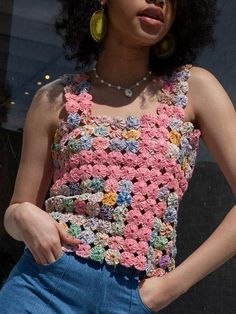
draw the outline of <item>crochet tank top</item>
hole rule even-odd
[[[126,118],[117,116],[113,117],[106,115],[92,116],[93,103],[90,88],[91,83],[88,74],[64,74],[60,78],[64,85],[66,117],[60,123],[56,131],[51,149],[54,167],[53,184],[50,189],[50,195],[45,201],[45,209],[53,218],[63,226],[68,233],[81,240],[77,246],[62,245],[63,251],[72,252],[81,257],[115,266],[120,264],[126,267],[133,267],[137,270],[144,271],[146,277],[161,276],[175,269],[176,243],[176,230],[179,204],[186,190],[194,169],[201,132],[190,122],[184,122],[184,109],[187,104],[188,79],[191,65],[186,65],[179,68],[170,75],[162,77],[163,83],[157,103],[156,114],[145,113],[140,117],[130,115]]]

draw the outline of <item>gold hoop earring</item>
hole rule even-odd
[[[176,40],[175,36],[171,33],[168,33],[154,48],[154,53],[156,57],[162,59],[166,59],[170,57],[174,52],[176,48]]]
[[[94,12],[90,20],[90,32],[93,39],[97,42],[101,42],[104,38],[106,34],[107,30],[107,19],[106,14],[105,14],[103,5],[101,3],[101,9]]]

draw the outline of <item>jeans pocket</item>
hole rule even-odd
[[[135,289],[135,296],[138,302],[138,303],[140,306],[144,311],[144,313],[155,314],[160,312],[157,312],[148,307],[148,305],[146,305],[142,299],[142,297],[140,293],[140,288],[138,283]]]
[[[38,264],[35,260],[33,255],[30,250],[26,247],[24,250],[24,255],[25,257],[30,259],[32,264],[36,266],[39,269],[43,270],[47,270],[51,269],[55,267],[63,262],[64,258],[66,258],[66,256],[65,252],[61,252],[63,253],[53,262],[48,264]]]

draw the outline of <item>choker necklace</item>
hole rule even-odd
[[[111,88],[116,88],[118,90],[123,90],[125,95],[130,98],[133,96],[133,92],[132,90],[140,85],[143,81],[147,81],[147,79],[152,73],[152,71],[148,71],[148,73],[139,81],[132,86],[128,88],[117,85],[114,85],[108,82],[107,82],[100,77],[97,72],[96,67],[94,67],[93,70],[95,73],[95,77],[99,80],[101,84],[105,84],[107,86]]]

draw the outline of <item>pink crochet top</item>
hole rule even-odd
[[[175,268],[176,244],[176,230],[179,204],[186,190],[194,169],[201,132],[190,122],[184,122],[184,109],[187,104],[188,79],[190,75],[189,69],[191,65],[185,65],[168,76],[163,76],[163,85],[158,101],[155,115],[147,113],[139,117],[131,115],[127,117],[92,116],[93,101],[90,92],[90,76],[78,74],[66,74],[61,77],[64,87],[65,93],[67,117],[62,120],[55,134],[54,141],[51,147],[54,166],[54,176],[49,198],[45,200],[46,211],[58,222],[63,226],[68,233],[81,240],[80,244],[76,246],[69,246],[63,245],[63,250],[74,252],[79,256],[101,262],[105,260],[110,265],[122,265],[144,271],[147,277],[161,276]]]

